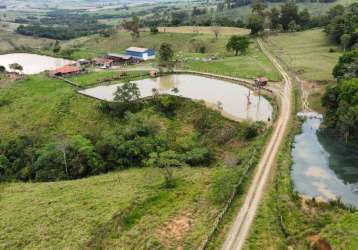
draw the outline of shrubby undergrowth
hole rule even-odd
[[[9,141],[0,141],[0,174],[2,180],[41,181],[51,181],[77,179],[89,176],[132,167],[159,167],[168,172],[172,167],[187,166],[209,166],[214,162],[216,155],[213,145],[223,145],[236,136],[241,136],[245,139],[251,130],[247,124],[230,122],[222,118],[219,113],[209,110],[202,106],[183,98],[168,96],[158,97],[149,100],[137,102],[129,106],[122,103],[99,103],[99,109],[113,119],[124,125],[118,129],[110,132],[104,132],[100,135],[58,135],[45,142],[36,136],[25,135]],[[194,131],[185,136],[179,136],[178,122],[176,120],[177,113],[183,105],[192,105],[193,114],[189,114]],[[122,104],[127,108],[125,113]],[[193,105],[200,106],[195,109]]]

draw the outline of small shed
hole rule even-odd
[[[145,48],[135,47],[131,47],[126,50],[126,54],[129,56],[133,56],[131,57],[139,59],[142,60],[148,60],[155,59],[155,53],[154,49]]]
[[[257,87],[259,87],[266,86],[268,82],[268,79],[264,77],[258,77],[255,79],[255,83]]]
[[[80,67],[71,65],[67,65],[62,67],[61,67],[49,72],[49,75],[52,76],[66,76],[79,74],[83,71],[82,70]]]

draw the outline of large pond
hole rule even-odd
[[[0,55],[0,65],[4,66],[9,71],[11,71],[9,67],[10,64],[16,63],[20,64],[23,68],[23,74],[37,74],[47,70],[53,70],[62,66],[73,63],[73,61],[41,55],[25,53],[14,53],[8,54]]]
[[[301,194],[310,197],[320,198],[324,200],[334,200],[340,198],[343,203],[358,207],[358,150],[355,150],[343,144],[319,131],[321,119],[313,118],[309,118],[303,124],[302,129],[302,133],[296,136],[293,151],[292,150],[293,161],[292,176],[294,183],[295,190]]]
[[[157,89],[162,94],[169,94],[181,96],[195,100],[204,100],[207,106],[219,109],[223,115],[234,120],[241,120],[246,119],[256,121],[269,121],[272,117],[273,109],[269,101],[262,97],[257,95],[250,89],[241,85],[226,81],[209,78],[201,76],[186,74],[177,74],[135,81],[140,91],[142,97],[148,97],[153,95],[153,89]],[[109,101],[113,100],[115,91],[120,84],[96,87],[84,90],[79,92],[99,99]],[[179,91],[177,93],[173,92],[174,87]]]

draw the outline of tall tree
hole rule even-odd
[[[310,24],[310,20],[311,20],[310,14],[307,9],[305,9],[300,12],[299,13],[299,20],[298,24],[305,28],[308,28]]]
[[[297,24],[299,20],[298,7],[296,3],[292,1],[290,1],[282,5],[281,6],[281,23],[283,26],[284,30],[288,30],[288,25],[291,21],[295,21]]]
[[[280,13],[278,9],[274,7],[268,12],[268,16],[271,24],[271,28],[274,29],[278,29],[280,24]]]
[[[133,39],[134,40],[138,38],[139,38],[140,34],[139,27],[139,23],[140,19],[136,16],[133,16],[132,19],[133,20],[125,21],[122,23],[122,27],[126,30],[130,31]]]
[[[349,47],[351,39],[352,38],[351,35],[347,34],[343,34],[340,38],[341,46],[342,44],[344,52],[346,52],[346,49]]]
[[[249,46],[250,42],[248,37],[246,36],[241,36],[233,35],[229,40],[226,46],[227,50],[230,51],[235,51],[235,55],[237,56],[239,52],[244,53],[245,53]]]
[[[264,18],[261,16],[257,14],[250,14],[247,19],[247,27],[251,30],[251,34],[257,34],[261,31],[263,31],[264,27]]]
[[[259,0],[254,0],[251,6],[252,12],[253,13],[255,13],[259,15],[264,16],[264,12],[267,7],[267,5],[263,2],[265,1]]]
[[[174,56],[174,52],[172,48],[172,45],[168,43],[162,43],[159,50],[160,61],[165,64],[171,62]]]

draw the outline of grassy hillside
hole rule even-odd
[[[29,37],[31,36],[24,36],[16,34],[11,31],[5,30],[0,28],[0,54],[17,51],[21,51],[35,49],[40,49],[49,45],[54,42],[48,39]]]
[[[297,3],[298,6],[300,10],[307,8],[311,15],[314,16],[324,15],[329,9],[338,4],[347,5],[351,4],[355,2],[355,0],[337,0],[337,1],[330,3],[312,3],[308,1],[303,3]],[[244,6],[232,9],[226,9],[222,12],[217,14],[226,17],[230,19],[240,19],[245,20],[248,14],[250,14],[251,10],[251,5],[246,5],[248,6]],[[284,3],[270,3],[266,2],[266,4],[268,8],[272,8],[274,7],[278,8]],[[207,17],[207,15],[206,15],[202,17]]]
[[[266,39],[267,42],[274,54],[284,61],[284,63],[294,70],[300,77],[306,80],[316,80],[320,81],[329,80],[333,80],[332,71],[333,68],[337,62],[341,52],[337,51],[339,49],[330,43],[325,33],[320,29],[314,29],[301,32],[287,33],[270,36]],[[335,52],[328,52],[332,48]]]
[[[1,117],[0,122],[1,130],[0,135],[2,139],[9,139],[26,134],[31,134],[44,137],[58,133],[67,133],[71,134],[82,133],[82,134],[91,133],[95,134],[100,132],[105,129],[115,128],[117,125],[96,109],[96,102],[75,93],[73,88],[63,82],[58,80],[50,79],[44,75],[37,75],[35,76],[28,76],[26,80],[14,83],[8,87],[1,89],[0,95],[0,99],[8,101],[9,104],[0,107],[0,111]]]
[[[41,183],[25,183],[17,182],[0,184],[0,208],[1,212],[0,229],[2,233],[0,237],[0,247],[5,249],[64,248],[77,249],[88,248],[95,249],[99,248],[120,249],[131,247],[138,249],[143,247],[152,249],[158,247],[164,249],[182,247],[186,249],[197,248],[210,230],[213,220],[244,171],[244,163],[251,156],[253,147],[260,149],[264,143],[265,133],[253,139],[246,139],[245,135],[249,126],[245,123],[235,123],[222,118],[217,112],[210,112],[210,116],[215,119],[212,135],[199,133],[192,123],[207,110],[203,105],[185,100],[177,109],[174,115],[168,117],[148,106],[133,115],[143,122],[147,116],[157,124],[162,132],[171,135],[171,143],[191,148],[194,142],[209,146],[214,151],[215,159],[210,165],[178,168],[174,172],[176,186],[169,188],[164,188],[163,172],[158,168],[152,167],[133,168],[78,180]],[[35,75],[18,82],[14,82],[2,88],[0,94],[1,105],[0,110],[0,138],[2,142],[26,135],[34,135],[38,144],[50,142],[56,134],[77,134],[97,138],[109,133],[123,133],[123,128],[132,129],[128,118],[120,119],[101,113],[97,107],[98,101],[84,97],[75,93],[73,88],[61,81],[50,79],[43,75]],[[223,140],[228,131],[235,131],[230,138]]]
[[[162,187],[162,177],[158,170],[148,169],[133,169],[76,181],[71,181],[52,183],[25,184],[19,183],[1,185],[1,205],[2,217],[0,225],[2,233],[0,237],[0,247],[6,249],[36,249],[54,248],[61,249],[68,248],[72,249],[89,248],[137,248],[161,245],[169,247],[171,245],[185,245],[187,249],[199,245],[211,223],[211,219],[218,213],[219,206],[213,205],[210,199],[210,191],[211,182],[215,169],[198,168],[196,169],[186,168],[174,172],[180,181],[176,189],[168,190]]]

